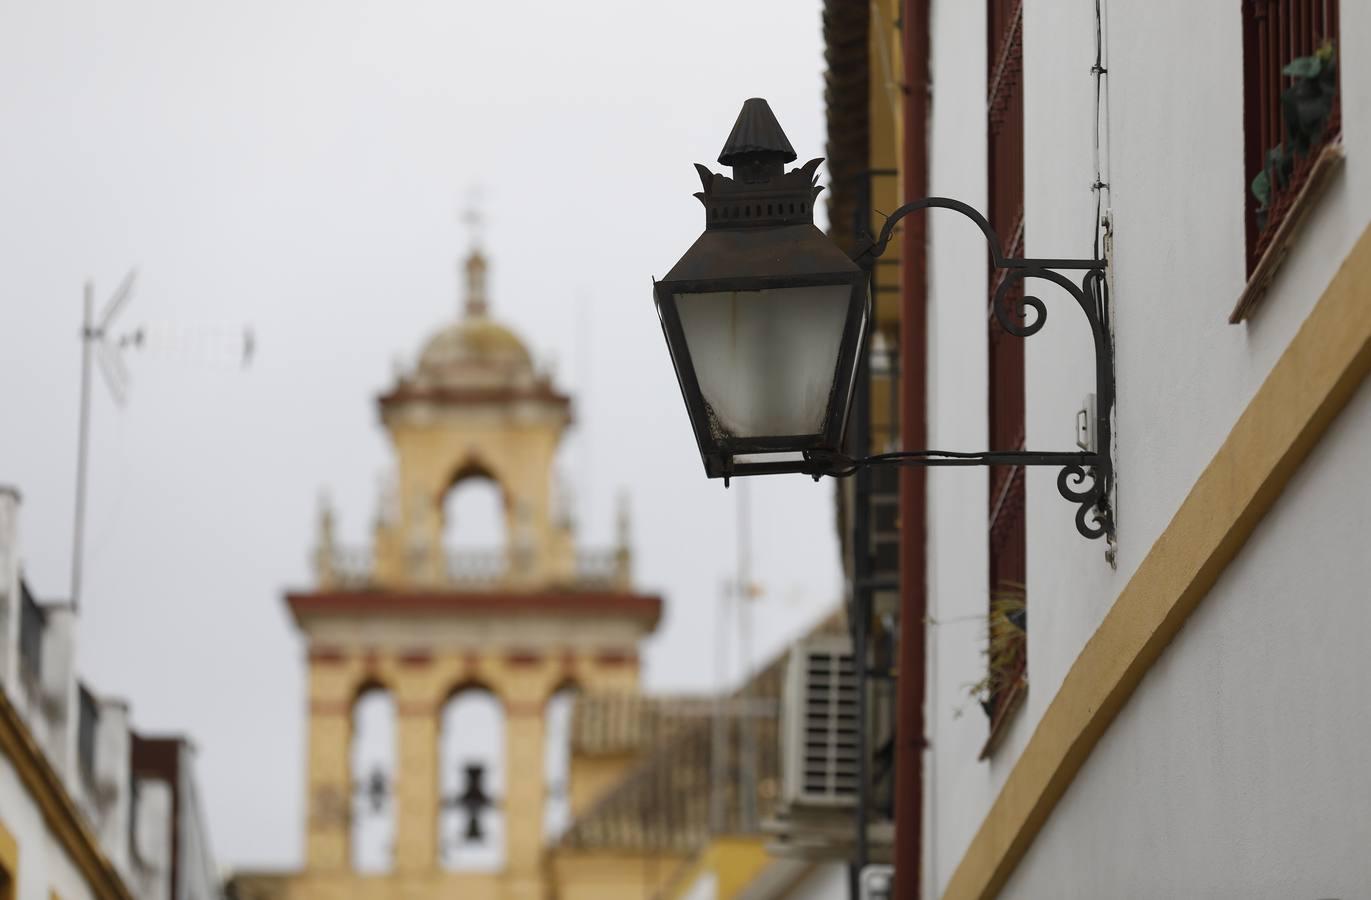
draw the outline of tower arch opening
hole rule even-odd
[[[392,692],[380,682],[369,681],[361,685],[354,697],[351,712],[351,741],[349,751],[350,816],[349,855],[352,869],[358,873],[377,874],[389,873],[393,869],[395,844],[395,810],[394,793],[397,753],[396,708]]]
[[[449,580],[460,582],[499,581],[509,567],[510,539],[510,504],[508,492],[490,470],[478,464],[468,464],[457,470],[439,501],[442,538]]]
[[[505,863],[505,816],[502,804],[505,788],[505,711],[499,697],[482,684],[467,684],[455,689],[441,708],[439,739],[439,790],[438,843],[440,864],[444,869],[464,871],[499,871]]]
[[[579,683],[567,678],[549,697],[544,709],[545,735],[544,760],[544,774],[546,789],[543,814],[544,833],[550,844],[559,838],[570,824],[572,816],[571,778],[572,728],[575,704],[581,691]]]

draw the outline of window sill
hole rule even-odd
[[[1020,676],[1008,690],[1007,695],[991,721],[989,734],[978,756],[979,762],[988,759],[994,752],[1002,741],[1011,721],[1022,705],[1027,693],[1027,679]]]
[[[1343,161],[1345,154],[1342,139],[1337,139],[1323,148],[1269,245],[1254,269],[1228,320],[1230,324],[1238,324],[1247,319],[1265,294],[1291,247],[1294,243],[1308,215],[1327,187],[1333,174]]]

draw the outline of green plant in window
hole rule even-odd
[[[1023,584],[1005,583],[992,593],[988,618],[988,637],[986,649],[986,673],[984,677],[967,688],[971,697],[979,702],[989,716],[993,711],[994,697],[1025,678],[1024,668],[1027,615],[1025,590]]]
[[[1262,169],[1252,181],[1251,190],[1257,205],[1257,222],[1259,231],[1266,227],[1273,194],[1285,186],[1293,172],[1297,157],[1307,155],[1320,139],[1332,112],[1337,92],[1337,62],[1335,50],[1331,42],[1325,42],[1314,54],[1294,59],[1282,69],[1282,74],[1291,78],[1291,85],[1280,95],[1285,140],[1268,150]]]
[[[1258,204],[1257,213],[1258,231],[1265,229],[1273,191],[1284,187],[1293,169],[1294,157],[1284,151],[1284,144],[1279,144],[1269,150],[1261,172],[1254,179],[1251,186],[1252,193]]]

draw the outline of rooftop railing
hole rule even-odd
[[[407,576],[412,582],[464,590],[500,589],[523,581],[533,564],[533,557],[516,549],[483,549],[445,550],[437,560],[427,548],[414,548],[406,557]],[[569,584],[562,586],[580,590],[608,590],[625,589],[629,582],[626,555],[617,548],[580,550],[576,553],[574,571]],[[360,546],[334,546],[320,562],[321,579],[346,589],[361,589],[378,586],[372,548]]]

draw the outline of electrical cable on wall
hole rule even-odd
[[[1094,181],[1092,189],[1096,196],[1096,219],[1094,241],[1094,258],[1105,260],[1104,279],[1104,292],[1099,313],[1106,328],[1106,339],[1113,345],[1113,326],[1110,311],[1113,283],[1113,220],[1110,180],[1111,145],[1110,138],[1107,33],[1107,0],[1095,0],[1095,61],[1091,71],[1095,84],[1095,114],[1093,136]],[[1111,532],[1107,537],[1108,547],[1104,555],[1111,567],[1116,567],[1117,539]],[[1106,499],[1111,507],[1117,510],[1117,480],[1115,480]],[[1117,428],[1110,428],[1111,443],[1117,440]],[[1114,446],[1104,449],[1112,458]]]
[[[1091,189],[1096,197],[1096,223],[1094,243],[1094,258],[1102,258],[1101,241],[1104,233],[1108,231],[1111,204],[1109,200],[1110,185],[1108,179],[1109,144],[1108,121],[1108,62],[1104,39],[1105,23],[1104,0],[1095,0],[1095,60],[1091,70],[1095,83],[1095,108],[1092,155],[1094,172],[1094,179]]]

